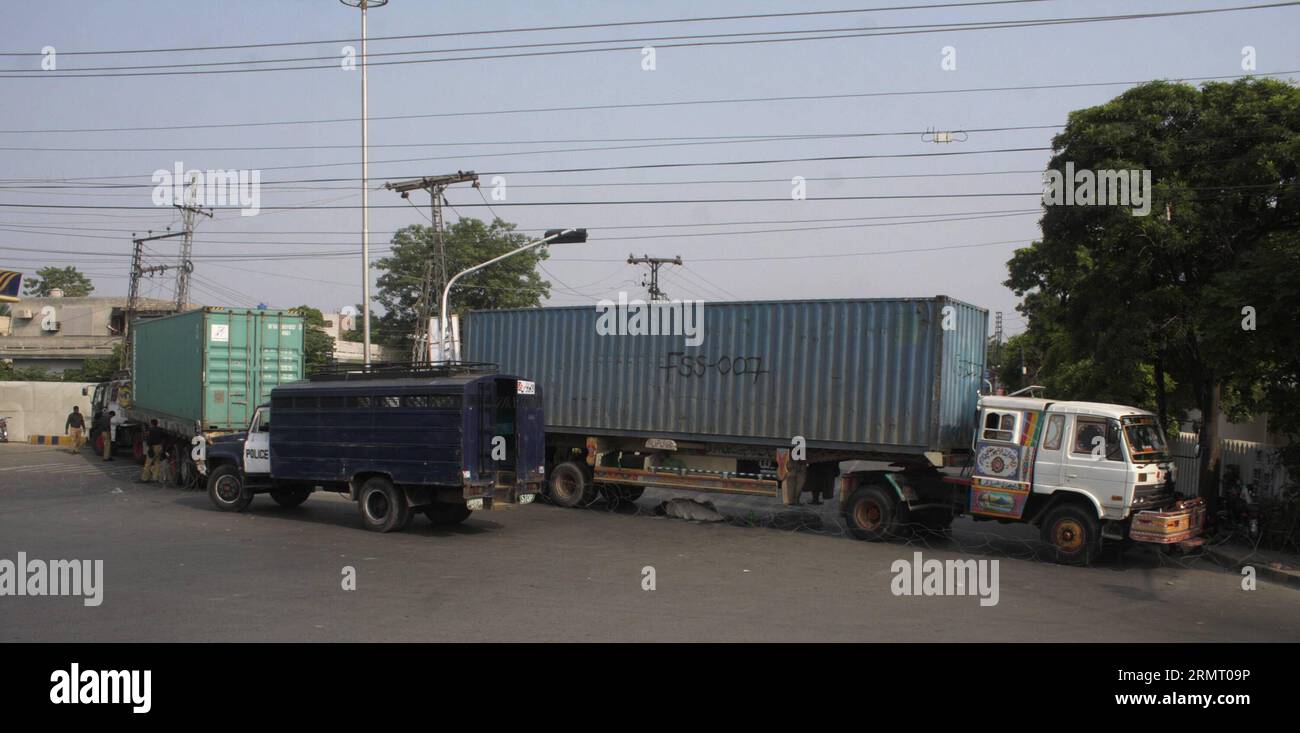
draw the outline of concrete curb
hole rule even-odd
[[[72,437],[65,435],[28,435],[27,443],[38,445],[65,446],[70,446],[72,443]]]
[[[1252,555],[1248,554],[1243,557],[1238,553],[1227,551],[1218,546],[1206,545],[1203,549],[1207,555],[1219,562],[1238,570],[1247,566],[1253,567],[1259,575],[1281,584],[1300,590],[1300,570],[1273,567],[1265,557],[1260,556],[1252,560]],[[1234,548],[1240,550],[1245,548]]]

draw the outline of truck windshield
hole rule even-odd
[[[1132,460],[1136,463],[1156,461],[1166,461],[1169,457],[1164,437],[1158,425],[1152,418],[1125,418],[1125,432],[1132,455]]]

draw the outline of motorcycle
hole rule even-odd
[[[8,416],[0,417],[0,443],[5,443],[9,442],[7,424]]]

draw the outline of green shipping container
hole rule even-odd
[[[201,425],[204,432],[246,429],[255,407],[269,400],[272,387],[303,379],[304,323],[302,317],[286,311],[208,307],[165,317],[136,321],[132,365],[132,405],[128,413],[164,418],[166,424]]]

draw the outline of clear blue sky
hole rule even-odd
[[[375,117],[528,108],[1189,78],[1241,74],[1241,47],[1255,46],[1259,73],[1300,69],[1300,6],[1233,13],[1049,27],[931,33],[784,43],[658,49],[655,71],[644,71],[639,50],[370,67],[371,182],[471,169],[486,172],[835,156],[872,156],[1047,147],[1055,128],[975,133],[963,142],[937,146],[917,134],[691,145],[606,141],[620,139],[871,133],[1060,125],[1071,110],[1103,102],[1126,88],[1112,86],[380,120]],[[885,226],[900,215],[975,214],[1038,209],[1035,196],[1007,196],[819,201],[817,197],[1035,192],[1050,153],[1024,152],[543,174],[507,173],[508,203],[557,202],[552,206],[495,206],[495,212],[529,232],[573,224],[591,229],[590,244],[555,247],[547,267],[557,305],[589,303],[622,290],[638,293],[642,270],[622,263],[629,253],[684,257],[685,272],[666,271],[664,286],[670,296],[721,299],[924,296],[943,293],[1006,313],[1009,332],[1021,330],[1013,294],[1001,285],[1011,251],[1037,237],[1037,213]],[[13,131],[314,120],[358,116],[360,77],[330,60],[329,68],[279,72],[106,78],[0,78],[3,180],[105,177],[138,189],[4,189],[0,203],[150,206],[150,173],[182,161],[187,168],[260,168],[264,180],[359,177],[358,122],[136,131],[39,133]],[[5,52],[59,51],[59,69],[129,65],[164,71],[168,64],[340,55],[342,43],[277,48],[77,57],[69,51],[163,48],[356,38],[360,14],[334,0],[187,2],[51,0],[8,7],[0,47]],[[358,210],[264,211],[250,218],[225,209],[199,227],[196,299],[213,304],[315,305],[329,311],[360,300],[359,256],[204,260],[201,256],[359,251]],[[1249,0],[1055,1],[1024,4],[371,42],[370,53],[622,38],[638,48],[645,37],[1068,17],[1240,6]],[[370,37],[527,27],[914,4],[896,0],[821,2],[393,2],[370,12]],[[0,207],[0,245],[0,265],[30,272],[44,264],[75,264],[92,275],[100,295],[125,293],[130,233],[176,225],[171,209],[75,209]],[[261,206],[358,205],[358,183],[324,182],[304,191],[264,185]],[[426,219],[410,206],[372,210],[372,246],[378,257],[394,229]],[[569,206],[565,201],[776,198],[776,202]],[[478,192],[462,187],[451,190],[449,216],[491,217]],[[105,148],[199,148],[336,145],[314,150],[101,150]],[[824,181],[817,178],[989,172],[1020,171],[993,175]],[[808,178],[808,201],[788,201],[792,176]],[[37,69],[40,58],[6,56],[2,69]],[[659,144],[655,147],[546,153],[524,151]],[[403,204],[395,193],[372,192],[371,205]],[[147,285],[146,294],[169,296],[171,283],[162,278]],[[941,69],[944,46],[955,46],[957,70]],[[157,243],[158,258],[171,258],[174,245]],[[606,185],[677,181],[657,186]]]

